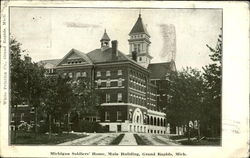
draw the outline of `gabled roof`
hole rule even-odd
[[[147,30],[142,21],[141,14],[139,14],[139,16],[135,24],[129,34],[129,35],[139,33],[144,33],[148,35],[149,36],[150,36],[148,32],[147,31]]]
[[[100,49],[96,49],[88,53],[87,54],[87,55],[93,63],[107,62],[118,61],[126,61],[131,60],[130,58],[125,55],[120,51],[118,49],[118,57],[115,59],[112,58],[112,48],[108,48],[103,51]]]
[[[106,32],[106,28],[104,32],[104,33],[100,41],[110,41],[110,39]]]
[[[47,64],[48,63],[55,66],[60,62],[60,59],[51,59],[49,60],[43,60],[38,62],[39,65]]]
[[[167,74],[172,71],[173,71],[177,70],[175,68],[175,63],[172,61],[168,62],[160,63],[153,63],[149,64],[148,69],[150,72],[150,78],[153,79],[165,79]]]
[[[71,49],[60,61],[61,62],[58,62],[57,66],[58,66],[67,58],[74,53],[79,56],[87,62],[87,63],[92,64],[92,62],[85,53],[84,53],[80,51],[75,49]]]

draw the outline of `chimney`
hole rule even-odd
[[[137,63],[137,53],[138,52],[134,51],[132,53],[132,60],[136,61]]]
[[[117,58],[118,56],[118,41],[116,40],[114,40],[110,43],[112,43],[112,58],[113,60]]]

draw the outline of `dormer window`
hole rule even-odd
[[[50,74],[54,72],[54,70],[52,69],[48,69],[48,73]]]
[[[110,71],[106,71],[106,76],[111,76]]]

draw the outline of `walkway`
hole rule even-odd
[[[125,133],[124,137],[123,138],[119,144],[120,145],[137,145],[136,140],[133,134],[134,133]]]
[[[175,142],[174,142],[167,137],[169,136],[165,135],[152,134],[146,133],[141,133],[143,134],[139,134],[139,135],[144,141],[149,143],[151,145],[169,145],[174,146],[179,144]]]
[[[120,134],[114,133],[90,133],[90,135],[85,137],[63,143],[57,145],[110,145],[108,144]]]

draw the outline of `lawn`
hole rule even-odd
[[[198,140],[187,141],[189,140],[178,141],[183,145],[195,145],[193,146],[199,145],[214,146],[219,146],[221,144],[221,140],[219,139],[212,140],[208,140],[204,139],[205,140],[196,141]]]
[[[147,144],[138,134],[134,134],[134,136],[138,145],[147,145]]]
[[[17,134],[16,138],[16,142],[14,144],[14,132],[12,132],[11,136],[11,144],[26,145],[33,144],[33,145],[37,144],[42,145],[42,144],[47,145],[53,145],[65,142],[74,140],[80,138],[88,136],[83,134],[66,133],[56,134],[52,134],[51,139],[49,139],[49,135],[47,134],[37,134],[36,138],[35,135],[35,134],[30,132],[26,132],[18,131]]]
[[[121,134],[115,138],[109,145],[119,145],[119,144],[123,138],[125,134]]]
[[[174,140],[186,138],[186,136],[182,135],[172,135],[168,137],[173,140]]]

